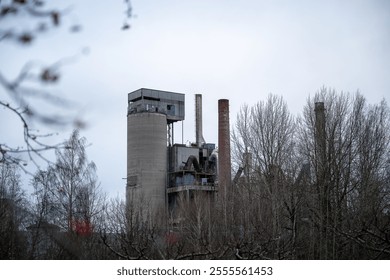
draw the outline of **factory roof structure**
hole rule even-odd
[[[142,88],[128,94],[128,115],[133,114],[145,112],[149,112],[165,114],[167,117],[167,123],[170,123],[184,120],[185,116],[185,96],[184,94],[165,91]]]

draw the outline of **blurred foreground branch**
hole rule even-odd
[[[48,65],[41,65],[36,62],[28,61],[21,69],[15,78],[9,78],[9,67],[3,64],[0,68],[0,107],[10,116],[18,121],[22,127],[24,144],[6,143],[10,141],[0,138],[0,163],[10,163],[18,165],[24,169],[29,160],[38,166],[37,159],[48,161],[41,153],[48,150],[63,148],[65,144],[61,143],[51,144],[51,138],[56,133],[41,133],[36,127],[41,126],[49,126],[62,129],[66,126],[72,126],[76,128],[81,128],[85,126],[84,122],[74,116],[75,103],[54,93],[50,88],[61,79],[61,69],[64,65],[76,60],[79,56],[75,55]],[[25,47],[29,47],[42,35],[52,31],[58,31],[64,20],[63,20],[72,10],[71,6],[59,7],[53,7],[52,3],[42,0],[8,0],[0,2],[0,43],[12,43]],[[132,16],[132,8],[130,0],[125,0],[125,20],[122,29],[130,28],[128,21]],[[81,27],[78,23],[72,22],[67,28],[72,33],[81,31]],[[11,123],[2,119],[3,123]],[[3,131],[3,135],[11,131]],[[27,24],[19,24],[22,22]]]

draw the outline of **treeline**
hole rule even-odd
[[[86,158],[85,141],[75,130],[66,144],[66,149],[56,151],[56,161],[45,170],[38,171],[31,181],[34,191],[30,200],[23,191],[16,167],[0,163],[0,258],[5,259],[390,259],[390,110],[385,101],[370,106],[361,94],[337,93],[333,90],[322,88],[314,97],[309,97],[301,115],[294,118],[281,96],[269,95],[267,99],[251,106],[243,104],[232,130],[233,186],[225,195],[218,195],[214,200],[202,193],[193,193],[189,202],[184,196],[174,216],[166,215],[164,210],[152,214],[146,198],[128,196],[130,204],[121,199],[108,200],[100,189],[95,165]]]
[[[97,250],[99,247],[100,239],[96,232],[103,216],[106,205],[106,198],[99,186],[95,164],[87,159],[86,150],[86,139],[80,136],[76,129],[65,143],[65,148],[56,150],[56,161],[49,164],[46,170],[38,170],[32,178],[30,183],[34,191],[30,196],[23,191],[17,165],[6,163],[0,163],[0,259],[89,259],[104,258],[108,256],[104,251]]]
[[[243,216],[249,215],[248,223],[261,227],[263,244],[269,244],[270,251],[267,256],[271,258],[306,259],[377,259],[390,258],[390,111],[385,101],[372,105],[367,104],[366,99],[359,93],[352,95],[323,88],[318,94],[309,98],[301,116],[295,119],[291,116],[282,98],[270,95],[267,100],[251,107],[243,106],[237,119],[233,135],[235,161],[249,169],[245,179],[237,183],[237,190],[242,193]]]

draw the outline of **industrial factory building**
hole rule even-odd
[[[128,94],[127,133],[127,177],[126,194],[128,203],[132,203],[136,199],[142,199],[154,213],[167,213],[173,215],[181,201],[190,201],[195,194],[200,193],[207,199],[214,201],[218,192],[223,193],[223,189],[230,187],[231,181],[229,114],[229,105],[228,100],[219,100],[219,151],[217,152],[215,143],[207,143],[204,139],[202,129],[202,95],[195,94],[196,138],[195,142],[188,145],[174,143],[174,123],[185,120],[185,94],[141,88]]]

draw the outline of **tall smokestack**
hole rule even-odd
[[[230,135],[229,112],[229,100],[225,99],[220,99],[218,102],[218,156],[218,171],[219,185],[221,190],[230,190],[231,186],[231,164],[230,141]]]
[[[202,120],[202,95],[200,94],[196,94],[195,97],[195,119],[196,125],[195,123],[196,135],[196,145],[199,147],[201,147],[202,143],[205,143],[205,141],[203,137]]]
[[[325,174],[326,156],[326,140],[325,111],[324,102],[316,102],[315,105],[315,145],[316,153],[317,169],[318,175],[317,173],[319,183],[322,184],[324,179]]]
[[[315,105],[314,109],[315,115],[315,140],[316,144],[317,160],[320,165],[324,165],[325,164],[326,156],[326,145],[325,114],[325,107],[324,102],[316,102]]]

